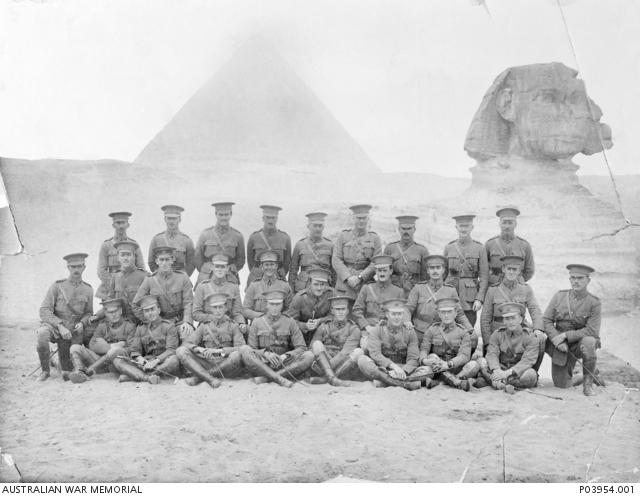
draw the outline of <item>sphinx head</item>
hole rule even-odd
[[[563,159],[570,158],[579,153],[590,155],[612,147],[611,131],[608,125],[599,122],[602,114],[600,108],[587,96],[583,80],[576,78],[578,72],[560,63],[549,63],[521,66],[508,69],[498,76],[486,94],[470,126],[465,143],[465,149],[470,156],[478,160],[484,160],[503,155],[508,155],[536,159]]]

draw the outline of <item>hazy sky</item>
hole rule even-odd
[[[555,61],[577,67],[556,0],[486,0],[490,13],[470,0],[412,1],[384,0],[338,1],[260,0],[253,1],[143,0],[51,0],[42,2],[5,1],[0,4],[0,156],[30,158],[113,158],[132,161],[146,144],[246,38],[256,35],[267,37],[383,171],[428,171],[453,176],[467,176],[473,162],[462,149],[470,120],[494,77],[508,66]],[[634,138],[640,136],[640,6],[633,0],[561,0],[588,92],[604,111],[603,120],[613,129],[614,147],[607,153],[615,173],[636,173],[640,154]],[[606,174],[602,154],[576,157],[582,173]]]

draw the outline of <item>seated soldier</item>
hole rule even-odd
[[[392,299],[404,299],[404,290],[391,283],[393,257],[386,255],[379,255],[372,258],[372,264],[375,269],[376,281],[363,285],[358,294],[352,311],[352,315],[354,320],[361,330],[362,336],[361,345],[363,349],[367,348],[367,336],[385,315],[383,306],[383,302]],[[409,314],[405,311],[404,321],[408,327],[412,327]]]
[[[430,326],[424,335],[420,350],[420,362],[431,369],[430,376],[436,376],[448,385],[465,391],[469,391],[475,377],[479,371],[479,363],[470,360],[471,354],[471,336],[465,328],[454,321],[460,307],[459,300],[455,298],[439,298],[436,303],[439,320]]]
[[[404,298],[387,300],[383,303],[386,309],[386,319],[373,327],[368,338],[368,350],[369,356],[361,355],[357,358],[357,363],[360,370],[366,377],[374,381],[374,385],[379,387],[390,386],[397,386],[412,390],[419,389],[424,381],[430,387],[431,381],[428,377],[429,371],[424,368],[418,368],[419,351],[416,334],[412,327],[407,327],[404,321],[406,309]]]
[[[594,395],[593,384],[604,387],[604,383],[599,377],[596,365],[597,357],[596,351],[600,346],[601,305],[598,298],[587,291],[591,273],[596,270],[588,266],[580,264],[571,264],[567,266],[571,289],[558,291],[551,300],[543,316],[543,320],[548,338],[545,351],[552,357],[552,378],[555,387],[564,388],[571,387],[573,370],[578,359],[582,358],[583,380],[583,393],[587,396]]]
[[[334,386],[350,386],[338,378],[351,375],[357,364],[357,358],[364,353],[358,348],[361,335],[360,330],[357,325],[348,319],[349,309],[349,303],[354,300],[345,294],[328,298],[331,308],[331,320],[322,323],[315,332],[311,341],[311,349],[316,359],[311,371],[325,378],[311,378],[310,383],[322,383],[327,382]]]
[[[254,377],[254,382],[259,383],[273,381],[282,386],[290,388],[293,384],[290,380],[298,381],[300,375],[309,369],[314,359],[313,353],[307,350],[302,334],[294,320],[281,312],[286,294],[281,291],[269,291],[264,297],[267,303],[267,307],[265,315],[258,317],[251,323],[248,340],[248,345],[241,348],[241,354],[245,367]]]
[[[243,308],[243,315],[246,319],[251,320],[261,316],[266,312],[267,306],[264,295],[266,292],[277,291],[283,292],[284,296],[284,309],[286,310],[291,302],[293,296],[292,291],[288,283],[278,277],[279,256],[276,252],[266,250],[259,257],[261,272],[261,277],[250,283],[246,289]]]
[[[150,295],[157,299],[160,310],[160,317],[164,320],[171,320],[176,326],[182,339],[186,338],[194,329],[192,316],[193,298],[193,288],[190,280],[185,272],[172,269],[175,260],[173,247],[155,247],[155,262],[157,266],[157,271],[143,281],[132,302],[133,311],[140,320],[144,321],[140,303],[144,297]]]
[[[492,333],[489,342],[486,358],[478,361],[481,366],[481,372],[494,388],[503,390],[508,393],[514,394],[514,387],[524,389],[537,386],[538,375],[534,368],[540,355],[539,342],[532,329],[523,322],[525,309],[524,305],[518,302],[504,302],[498,309],[502,316],[504,325]]]
[[[308,345],[314,333],[320,324],[331,319],[331,309],[329,299],[335,295],[335,290],[328,285],[332,274],[328,271],[320,268],[316,268],[306,271],[311,284],[306,288],[298,292],[293,298],[285,314],[295,320],[304,336]]]
[[[174,322],[160,317],[160,306],[155,296],[147,295],[140,300],[139,305],[143,313],[143,323],[138,326],[132,339],[128,341],[127,348],[130,353],[130,358],[122,356],[115,357],[112,363],[120,374],[119,382],[129,381],[148,382],[154,384],[159,382],[159,375],[167,375],[175,378],[179,374],[180,364],[175,354],[179,341],[178,334]]]
[[[436,305],[437,300],[443,298],[459,298],[457,291],[452,285],[444,282],[447,259],[443,256],[434,254],[426,257],[425,262],[429,279],[416,284],[409,294],[407,306],[412,318],[419,344],[421,344],[424,334],[431,325],[440,320]],[[455,321],[472,335],[474,330],[459,303],[456,307]],[[478,340],[472,336],[472,351]]]
[[[102,301],[104,319],[98,326],[87,348],[80,344],[71,345],[71,357],[75,370],[70,374],[70,378],[73,383],[81,383],[86,381],[95,373],[117,372],[112,365],[113,359],[120,355],[127,356],[128,352],[126,347],[127,341],[131,341],[136,331],[136,326],[123,318],[123,301],[119,299],[110,299]]]
[[[42,371],[37,381],[45,381],[50,375],[50,362],[51,356],[49,342],[56,343],[58,347],[59,363],[62,370],[62,377],[66,382],[73,367],[70,356],[70,348],[72,344],[83,344],[83,334],[93,313],[93,291],[91,286],[82,280],[82,275],[86,267],[85,260],[88,256],[82,252],[64,256],[69,274],[68,278],[55,281],[50,287],[41,305],[39,312],[41,321],[40,326],[36,329],[37,341],[37,351]]]
[[[233,322],[237,323],[241,332],[245,335],[249,331],[245,319],[242,313],[243,309],[238,285],[230,280],[235,279],[228,275],[228,257],[224,254],[217,254],[211,257],[211,265],[212,269],[210,279],[206,279],[201,282],[195,290],[194,294],[193,315],[193,319],[201,324],[212,320],[213,317],[210,311],[205,307],[205,303],[208,297],[214,294],[223,293],[227,295],[227,314]]]
[[[195,375],[185,381],[189,385],[194,386],[204,381],[212,388],[218,387],[221,383],[216,377],[226,378],[239,375],[242,367],[242,361],[239,350],[246,343],[237,323],[235,323],[226,315],[228,298],[226,293],[210,294],[205,304],[211,318],[206,322],[202,322],[198,327],[177,350],[176,354],[183,367]],[[195,292],[207,285],[204,281]]]
[[[482,310],[480,322],[485,353],[488,346],[489,338],[493,332],[503,326],[503,318],[500,314],[499,309],[504,302],[520,302],[528,311],[533,324],[532,330],[540,343],[541,350],[544,351],[544,343],[546,339],[543,331],[542,313],[532,289],[529,284],[523,282],[521,277],[522,265],[524,260],[521,256],[510,255],[501,257],[503,276],[499,282],[488,288]]]

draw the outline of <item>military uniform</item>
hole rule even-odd
[[[501,258],[510,255],[514,255],[522,257],[524,261],[522,272],[522,276],[524,283],[533,277],[535,269],[534,259],[531,244],[522,238],[515,236],[511,239],[504,238],[499,235],[488,240],[485,245],[487,255],[489,264],[489,285],[494,285],[500,282],[502,278],[502,265]]]
[[[425,333],[420,349],[420,361],[423,362],[432,354],[444,361],[451,361],[452,369],[449,371],[455,374],[459,372],[465,364],[469,363],[471,356],[471,337],[469,333],[466,329],[455,322],[446,325],[441,322],[438,322],[431,325]]]
[[[39,313],[41,324],[36,330],[37,338],[37,350],[43,373],[48,373],[50,369],[49,348],[49,342],[57,343],[60,363],[63,371],[67,372],[73,369],[70,356],[70,348],[72,344],[83,344],[83,333],[74,333],[74,327],[81,322],[85,328],[89,326],[89,320],[93,313],[93,289],[89,284],[81,280],[73,281],[68,278],[58,280],[50,286],[40,307]],[[57,328],[62,324],[72,333],[72,338],[68,340],[62,338]]]
[[[157,234],[152,239],[149,248],[149,267],[152,272],[156,271],[157,267],[154,256],[154,252],[157,247],[166,246],[174,248],[175,261],[172,266],[174,270],[186,272],[189,277],[195,271],[195,250],[193,242],[191,238],[185,234],[179,231],[172,233],[167,230]]]
[[[229,260],[229,274],[235,284],[240,284],[238,275],[239,271],[244,267],[245,261],[245,248],[243,235],[237,230],[231,227],[225,229],[215,226],[211,226],[203,231],[198,240],[195,250],[195,264],[199,272],[198,278],[196,284],[197,287],[202,281],[209,279],[212,269],[211,259],[214,255],[223,254],[227,256]]]
[[[316,241],[310,237],[305,237],[297,242],[294,248],[289,268],[289,282],[294,292],[298,292],[308,287],[309,280],[308,271],[313,267],[320,267],[332,273],[331,261],[333,252],[333,242],[327,238],[323,237]]]
[[[484,343],[486,347],[493,332],[503,326],[503,318],[499,310],[499,306],[507,302],[516,302],[524,305],[529,312],[533,325],[534,330],[543,330],[542,313],[532,290],[528,284],[516,281],[512,283],[503,281],[498,284],[491,286],[487,291],[481,315],[481,331]]]
[[[535,386],[537,382],[537,372],[533,369],[538,360],[539,352],[539,341],[530,328],[523,324],[520,332],[509,332],[506,327],[501,327],[492,333],[489,342],[486,359],[490,371],[499,370],[512,370],[513,374],[506,379],[506,383],[521,388],[527,388]]]
[[[325,321],[331,319],[331,308],[329,299],[335,295],[335,289],[329,288],[319,297],[314,296],[310,289],[304,289],[297,293],[293,298],[285,313],[287,315],[296,321],[308,344],[312,338],[307,327],[307,321],[313,319],[317,319]]]
[[[357,325],[363,330],[370,325],[375,326],[380,320],[384,318],[385,313],[382,305],[384,301],[397,298],[404,299],[404,290],[394,285],[390,281],[380,282],[378,280],[363,286],[358,295],[352,310],[352,315]]]
[[[135,324],[139,324],[140,320],[136,316],[132,309],[132,303],[142,283],[149,274],[142,269],[133,267],[127,270],[120,269],[113,274],[107,293],[107,299],[120,299],[122,302],[123,314],[124,318]],[[102,318],[101,310],[97,316]]]
[[[584,376],[590,383],[593,379],[592,374],[596,376],[596,349],[601,347],[599,334],[601,323],[601,304],[599,298],[585,290],[579,294],[573,290],[563,290],[556,293],[551,300],[543,316],[544,330],[548,337],[546,345],[546,351],[552,358],[552,378],[555,386],[565,388],[572,385],[572,376],[577,357],[582,359],[583,364],[589,370],[584,372]],[[551,340],[561,333],[565,333],[568,346],[568,352],[562,352],[555,348]]]
[[[203,281],[196,289],[194,293],[193,314],[193,319],[200,323],[211,321],[212,317],[207,308],[207,300],[211,295],[223,293],[227,295],[227,314],[235,324],[246,324],[246,320],[243,316],[243,308],[238,285],[230,282],[226,279],[214,279]]]
[[[389,255],[393,257],[393,273],[391,277],[391,282],[404,290],[404,296],[407,297],[412,288],[420,281],[427,279],[427,272],[425,259],[429,254],[428,249],[423,245],[413,241],[407,246],[402,243],[402,241],[397,241],[386,246],[384,250],[384,255]]]
[[[249,320],[262,316],[266,310],[266,302],[265,293],[273,291],[280,291],[285,294],[283,310],[288,309],[293,297],[291,289],[288,283],[278,278],[268,278],[263,276],[259,279],[252,282],[246,290],[243,307],[243,316]]]
[[[361,336],[360,328],[351,320],[339,322],[334,318],[319,325],[314,334],[311,342],[319,341],[323,344],[330,359],[331,367],[336,369],[344,363],[352,352],[358,348]]]
[[[103,242],[99,250],[98,267],[98,277],[102,281],[96,293],[96,297],[101,298],[108,298],[108,291],[113,274],[120,269],[120,264],[118,258],[118,254],[114,244],[120,241],[128,241],[138,244],[131,238],[127,237],[120,239],[116,239],[116,237],[111,237]],[[135,251],[135,258],[134,265],[139,268],[144,268],[144,258],[139,246]]]
[[[340,233],[335,243],[332,259],[332,266],[336,273],[336,290],[354,298],[358,295],[363,283],[368,282],[372,277],[375,271],[371,261],[373,257],[382,253],[382,244],[378,235],[372,231],[366,231],[359,233],[352,229],[347,229]],[[361,275],[361,284],[354,288],[350,287],[345,280],[354,275]]]
[[[272,232],[266,232],[262,229],[251,234],[247,243],[247,260],[250,272],[247,282],[247,287],[254,281],[262,277],[262,271],[259,258],[262,253],[268,250],[276,253],[281,264],[278,270],[279,278],[286,279],[290,267],[291,257],[291,241],[289,235],[283,231],[277,229]]]
[[[418,339],[419,343],[422,343],[424,334],[431,325],[440,321],[437,309],[436,303],[439,299],[446,298],[453,298],[458,299],[458,295],[456,289],[452,286],[446,283],[440,286],[433,281],[423,281],[416,285],[410,292],[407,303],[407,307],[412,319]],[[473,332],[473,327],[469,322],[464,313],[460,305],[456,305],[456,322],[469,333]]]
[[[445,246],[443,255],[447,259],[448,275],[445,281],[456,288],[462,308],[471,324],[475,326],[476,314],[473,310],[473,304],[476,299],[483,303],[488,286],[488,265],[486,249],[479,241],[470,240],[454,240]]]
[[[165,274],[157,272],[145,278],[134,298],[132,304],[133,311],[140,321],[143,321],[142,309],[140,307],[140,303],[143,298],[148,295],[154,296],[158,301],[161,312],[161,317],[166,320],[170,320],[177,324],[184,322],[193,324],[192,312],[193,300],[193,288],[190,280],[186,273],[174,270]]]

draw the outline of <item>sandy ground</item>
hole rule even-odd
[[[413,392],[393,388],[377,389],[368,382],[343,390],[325,385],[297,385],[290,391],[271,384],[258,386],[247,380],[228,380],[215,392],[204,385],[191,387],[166,381],[159,385],[117,383],[114,376],[102,375],[81,386],[62,382],[55,372],[51,380],[41,384],[25,376],[37,366],[32,323],[4,323],[0,328],[0,399],[0,448],[13,456],[25,481],[190,482],[321,482],[341,475],[364,480],[411,482],[527,482],[640,481],[640,392],[610,381],[620,373],[619,360],[601,351],[602,365],[610,383],[593,398],[583,397],[580,387],[564,390],[555,389],[550,382],[548,357],[543,364],[541,385],[535,392],[562,397],[562,401],[522,392],[512,396],[486,388],[473,395],[445,387]],[[621,316],[605,320],[605,330],[632,330],[639,323],[635,316]],[[11,481],[18,477],[4,466],[0,480]],[[639,380],[637,371],[627,370],[626,382]]]

